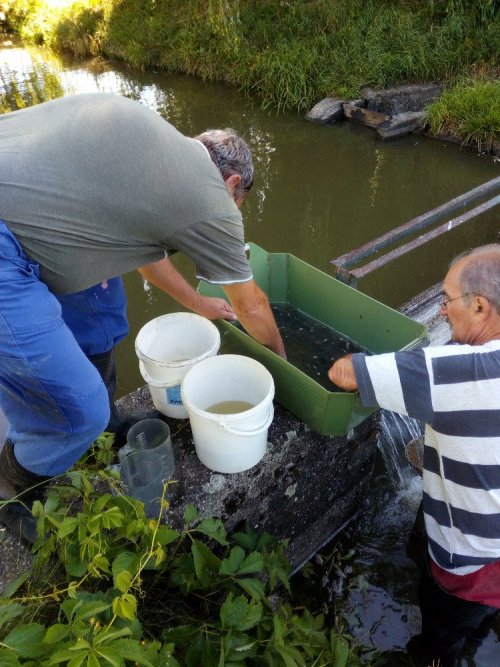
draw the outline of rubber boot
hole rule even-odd
[[[116,389],[116,367],[114,349],[113,347],[110,351],[96,355],[88,356],[89,359],[98,371],[105,385],[108,394],[110,411],[110,419],[107,426],[104,430],[115,435],[114,447],[120,447],[125,444],[127,433],[134,424],[141,420],[151,416],[145,412],[135,412],[125,416],[120,415],[114,402],[114,397]]]
[[[52,477],[41,476],[27,470],[16,459],[14,453],[14,446],[10,440],[6,440],[3,448],[0,453],[0,501],[15,499],[13,502],[0,506],[0,524],[5,526],[19,539],[26,544],[31,545],[37,540],[36,521],[31,512],[34,500],[43,500],[44,488]]]

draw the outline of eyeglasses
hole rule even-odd
[[[443,298],[442,302],[441,303],[442,308],[446,309],[448,304],[449,303],[458,299],[464,298],[472,294],[473,293],[466,293],[457,297],[451,298]]]

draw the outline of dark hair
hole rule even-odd
[[[223,178],[226,179],[234,174],[240,175],[241,179],[235,191],[235,197],[245,196],[252,187],[254,178],[254,171],[251,152],[245,141],[231,128],[224,129],[209,129],[194,138],[204,144],[208,151],[212,160],[219,170]]]
[[[460,261],[466,259],[462,270],[459,276],[459,284],[464,294],[472,294],[481,295],[487,298],[494,308],[500,315],[500,244],[489,244],[464,252],[452,261],[450,268]]]

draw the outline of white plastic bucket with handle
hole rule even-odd
[[[164,415],[180,419],[187,418],[188,414],[183,404],[181,394],[181,383],[187,372],[196,364],[209,357],[217,355],[220,345],[220,335],[216,326],[209,320],[196,314],[180,312],[164,315],[151,320],[140,329],[135,341],[135,348],[138,359],[141,375],[148,384],[155,408]]]
[[[268,429],[274,416],[273,400],[275,391],[273,378],[267,369],[260,363],[248,357],[240,355],[227,354],[205,359],[189,370],[182,383],[181,391],[183,403],[188,412],[197,456],[204,465],[215,471],[225,473],[233,473],[245,471],[257,464],[266,453]],[[244,402],[255,406],[243,411],[226,414],[206,411],[211,407],[226,402]]]

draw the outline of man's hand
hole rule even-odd
[[[359,389],[352,360],[352,354],[349,354],[335,361],[328,372],[329,379],[337,386],[345,390],[352,391]]]
[[[238,318],[230,304],[222,298],[214,297],[201,297],[199,302],[196,306],[195,312],[207,318],[212,320],[220,318],[232,321],[236,320]]]

